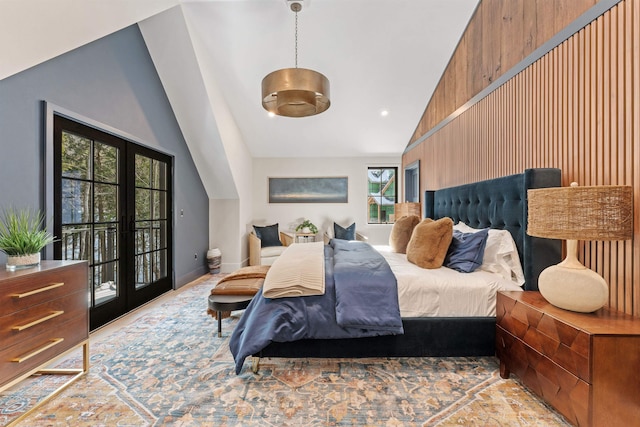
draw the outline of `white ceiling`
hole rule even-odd
[[[270,71],[294,66],[294,15],[285,0],[94,0],[90,2],[75,0],[0,0],[0,56],[13,59],[1,61],[0,79],[54,56],[179,4],[191,38],[198,41],[194,52],[199,62],[211,65],[215,75],[201,77],[215,79],[245,143],[253,157],[346,157],[400,155],[408,144],[431,95],[479,0],[306,0],[298,20],[298,67],[315,69],[327,76],[331,84],[331,108],[320,115],[303,118],[269,117],[261,105],[261,80]],[[77,20],[84,25],[53,25],[56,14],[62,14],[67,23]],[[381,110],[388,110],[388,116],[382,117]]]
[[[331,85],[331,107],[323,114],[303,118],[269,117],[261,105],[261,80],[272,70],[294,67],[294,31],[295,15],[284,0],[192,1],[183,3],[184,11],[192,36],[202,39],[206,51],[197,53],[210,55],[220,87],[253,157],[290,157],[399,155],[406,147],[443,72],[477,4],[477,0],[310,0],[298,15],[298,67],[315,69],[327,76]],[[383,110],[390,112],[385,118],[380,115]]]

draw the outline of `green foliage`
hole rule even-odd
[[[8,255],[25,255],[39,253],[47,244],[54,242],[54,237],[44,229],[44,214],[30,209],[21,210],[17,210],[13,208],[3,210],[0,220],[0,250]]]
[[[317,234],[318,230],[317,228],[310,220],[306,219],[300,224],[296,227],[295,231],[299,231],[306,227],[310,229],[312,233]]]

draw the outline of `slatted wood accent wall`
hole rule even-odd
[[[634,189],[634,240],[624,242],[580,242],[581,258],[585,264],[602,275],[610,285],[609,305],[613,308],[640,316],[640,125],[640,0],[623,0],[611,9],[437,131],[403,155],[403,166],[420,159],[420,189],[436,189],[520,172],[531,167],[557,167],[562,169],[563,186],[575,180],[581,185],[632,185]]]
[[[411,140],[413,142],[464,104],[470,99],[550,39],[561,30],[598,2],[600,0],[481,0],[446,69],[431,98]]]

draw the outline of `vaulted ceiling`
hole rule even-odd
[[[172,8],[181,8],[181,13],[173,13],[169,19],[180,19],[189,36],[177,40],[185,50],[192,52],[203,81],[215,81],[219,90],[218,99],[225,102],[227,115],[214,120],[234,120],[238,135],[253,157],[334,157],[400,155],[406,146],[479,0],[303,0],[303,9],[298,16],[298,66],[320,71],[331,81],[331,108],[320,115],[303,118],[269,117],[261,105],[261,80],[270,71],[294,66],[294,14],[285,0],[95,0],[90,2],[73,0],[1,0],[0,12],[0,75],[1,79],[132,24],[152,19]],[[180,74],[180,63],[172,63],[160,74],[164,84],[187,89],[190,84],[203,84]],[[199,104],[182,103],[173,107],[182,110],[182,115],[200,116]],[[154,34],[141,26],[146,41],[152,45]]]

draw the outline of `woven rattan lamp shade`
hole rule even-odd
[[[633,237],[633,197],[632,186],[586,186],[582,187],[572,182],[571,187],[559,187],[528,190],[528,222],[527,233],[532,236],[547,238],[571,240],[625,240]]]

